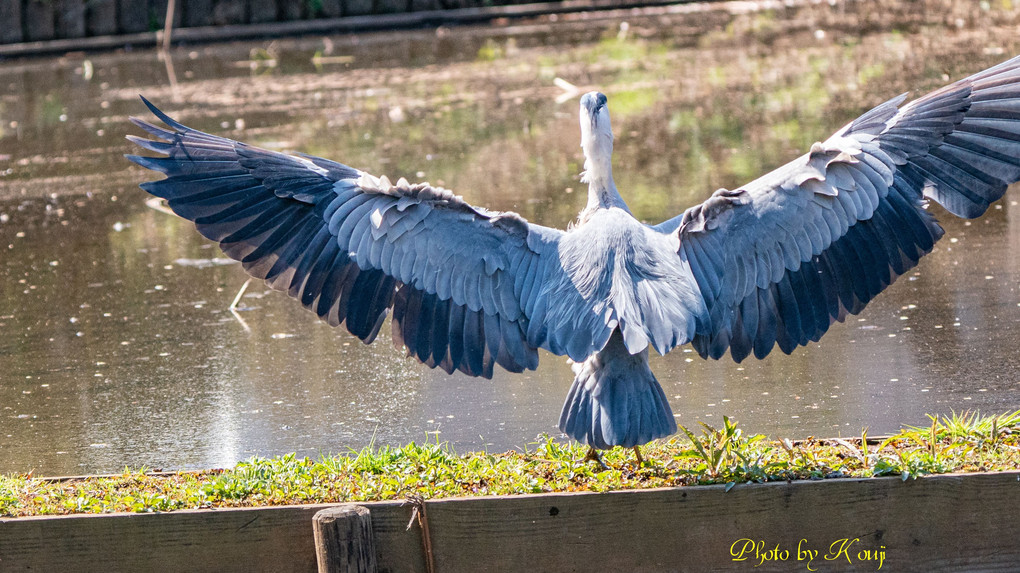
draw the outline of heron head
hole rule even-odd
[[[613,134],[611,128],[606,96],[598,92],[590,92],[583,95],[580,100],[580,112],[581,144],[586,160],[586,172],[585,179],[589,181],[610,173],[610,160],[613,148]]]
[[[612,134],[606,96],[599,92],[590,92],[583,95],[580,100],[580,122],[582,134],[582,147],[585,147],[588,142],[592,142],[599,138],[607,138],[611,142]]]

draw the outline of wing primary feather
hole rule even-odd
[[[391,330],[391,338],[395,348],[400,349],[407,346],[404,342],[403,329],[403,319],[405,315],[407,306],[409,286],[403,284],[397,291],[394,296],[392,309]]]
[[[432,353],[429,363],[441,366],[448,373],[452,373],[453,369],[446,359],[449,353],[450,333],[449,334],[450,318],[450,311],[451,301],[435,297],[435,307],[431,329]]]
[[[435,295],[423,293],[417,332],[417,356],[420,361],[430,366],[435,365],[432,361],[433,347],[433,341],[432,332],[435,327],[436,301]]]
[[[406,302],[403,313],[399,321],[401,325],[400,329],[403,343],[406,348],[409,355],[417,355],[417,333],[421,316],[422,292],[407,285],[400,289],[406,291]],[[396,314],[394,310],[394,318],[396,318]]]

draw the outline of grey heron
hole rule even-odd
[[[128,137],[160,157],[128,156],[133,162],[167,176],[141,185],[238,261],[249,274],[290,295],[331,325],[342,325],[367,344],[373,341],[390,312],[394,342],[427,366],[490,378],[496,365],[514,373],[537,368],[540,348],[571,359],[576,376],[562,409],[559,427],[566,435],[595,449],[639,446],[678,429],[669,404],[648,363],[649,347],[662,354],[688,342],[704,358],[763,358],[776,347],[786,353],[818,339],[835,323],[857,312],[932,249],[944,232],[925,206],[932,199],[958,217],[977,218],[1020,177],[1020,58],[1015,58],[911,101],[902,94],[868,111],[795,160],[735,190],[719,189],[704,202],[655,226],[635,220],[614,183],[611,160],[613,140],[606,95],[592,91],[580,99],[580,127],[589,200],[572,228],[560,230],[534,224],[511,212],[494,212],[471,205],[447,189],[400,179],[396,183],[326,159],[266,150],[188,128],[142,100],[166,128],[131,118],[157,140]]]

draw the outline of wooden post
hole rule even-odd
[[[117,13],[117,8],[115,0],[89,0],[86,4],[86,28],[88,36],[98,36],[115,34],[118,30]]]
[[[169,0],[167,7],[164,24],[162,31],[162,37],[161,48],[164,53],[164,57],[169,61],[170,57],[168,53],[172,43],[172,36],[174,25],[174,21],[176,9],[176,0]],[[176,85],[176,81],[172,71],[172,63],[168,63],[168,69],[171,80],[171,85]]]
[[[374,12],[378,14],[400,13],[409,11],[409,4],[408,0],[377,0],[376,3]]]
[[[292,0],[280,0],[277,5],[278,7],[278,20],[283,21],[300,20],[303,16],[303,2]]]
[[[55,33],[58,38],[80,38],[86,36],[86,30],[85,17],[86,9],[85,0],[60,0],[55,3],[56,24],[55,22]]]
[[[24,31],[24,41],[40,41],[53,39],[55,35],[54,3],[50,0],[29,0],[23,5]]]
[[[342,12],[344,16],[354,16],[371,14],[373,9],[373,0],[342,0]]]
[[[315,546],[319,573],[375,573],[377,569],[377,561],[370,512],[366,506],[348,504],[321,510],[314,515],[313,520]]]
[[[337,18],[342,15],[341,0],[322,0],[320,10],[318,16],[326,18]]]
[[[118,22],[121,33],[134,33],[149,31],[149,23],[148,6],[146,0],[118,0]]]
[[[187,27],[195,27],[212,25],[212,8],[213,4],[212,0],[186,0],[183,4],[182,26]]]
[[[437,10],[441,8],[438,0],[411,0],[410,5],[410,11],[415,12]]]
[[[0,44],[21,42],[23,38],[22,17],[22,4],[21,0],[0,0],[0,22],[5,22],[5,24],[0,26]]]
[[[163,29],[169,12],[169,0],[149,0],[147,8],[147,18],[151,19],[148,23],[156,29]],[[181,10],[177,9],[172,16],[172,28],[176,28],[180,27],[182,21]]]
[[[243,24],[247,22],[247,3],[243,0],[216,0],[213,5],[213,25],[220,25]]]
[[[276,0],[249,0],[248,8],[249,16],[249,22],[254,24],[259,23],[273,22],[277,21],[277,5]]]

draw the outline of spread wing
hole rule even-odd
[[[169,118],[143,98],[150,110],[170,128],[164,129],[135,118],[131,120],[162,142],[128,136],[135,143],[164,157],[127,156],[136,164],[166,174],[167,178],[142,184],[143,190],[166,199],[173,212],[194,222],[204,236],[218,243],[227,255],[241,262],[247,273],[292,296],[333,326],[341,325],[367,343],[375,338],[388,312],[392,308],[394,341],[427,365],[491,378],[495,363],[513,372],[537,368],[539,346],[561,355],[586,319],[592,332],[599,332],[599,316],[579,297],[558,301],[544,300],[542,285],[564,282],[556,251],[561,231],[530,224],[514,213],[496,213],[473,207],[445,189],[400,180],[397,185],[338,163],[319,158],[274,152],[193,130]],[[579,319],[576,324],[546,325],[549,309],[575,304],[570,313]],[[587,356],[601,341],[589,334],[572,354]]]
[[[904,95],[873,108],[802,157],[737,190],[720,190],[704,203],[657,227],[662,231],[679,233],[679,255],[688,261],[708,309],[691,343],[702,356],[721,357],[728,348],[738,362],[752,352],[761,359],[777,344],[785,353],[820,338],[832,323],[858,311],[933,248],[944,231],[924,208],[926,199],[934,199],[954,215],[970,218],[979,216],[1020,177],[1020,58],[1015,58],[903,105]]]

